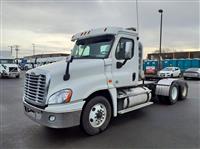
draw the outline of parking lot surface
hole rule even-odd
[[[170,106],[169,105],[155,104],[146,108],[131,112],[113,119],[108,129],[104,132],[95,136],[87,136],[81,131],[79,127],[76,127],[64,129],[49,129],[39,125],[29,119],[24,115],[23,110],[22,97],[23,93],[24,75],[22,75],[20,79],[0,79],[0,111],[1,115],[0,128],[0,149],[23,148],[63,148],[200,148],[200,81],[192,80],[188,81],[189,89],[188,99],[178,102],[174,105]]]

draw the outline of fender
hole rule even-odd
[[[112,89],[108,89],[110,93],[112,99],[113,109],[113,116],[116,117],[117,115],[117,93],[116,88],[110,88]]]
[[[157,83],[156,88],[156,93],[155,91],[156,95],[169,96],[169,92],[171,84],[174,82],[178,82],[178,79],[175,79],[170,78],[166,79],[162,79]]]

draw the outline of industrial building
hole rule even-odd
[[[185,52],[173,52],[161,53],[161,59],[175,59],[190,58],[200,58],[200,51],[189,51]],[[151,53],[147,55],[147,59],[152,60],[158,60],[159,58],[159,53]]]

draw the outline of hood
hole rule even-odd
[[[174,71],[161,71],[158,73],[172,73]]]
[[[66,81],[63,80],[63,76],[64,76],[66,70],[67,62],[65,61],[56,62],[51,64],[44,65],[28,71],[28,73],[35,72],[44,72],[50,75],[50,83],[48,95],[49,96],[58,91],[62,89],[70,88],[71,89],[75,88],[79,82],[87,82],[87,79],[96,75],[103,74],[104,74],[104,60],[102,59],[74,59],[72,63],[70,63],[69,69],[70,79]]]
[[[18,69],[18,65],[16,64],[0,64],[1,69],[8,69],[10,67],[17,67]]]

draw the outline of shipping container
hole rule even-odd
[[[200,68],[200,59],[196,58],[194,59],[192,59],[191,62],[191,67],[196,68]]]

